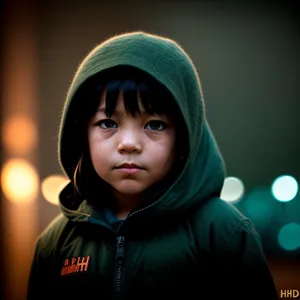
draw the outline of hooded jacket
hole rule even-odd
[[[110,38],[92,50],[79,66],[68,92],[63,112],[59,135],[58,155],[62,168],[71,181],[60,194],[60,203],[61,213],[46,229],[38,239],[29,281],[28,299],[90,299],[94,294],[97,299],[143,299],[182,297],[204,299],[277,299],[276,289],[262,248],[260,239],[251,222],[235,208],[219,198],[225,177],[225,167],[223,159],[205,116],[205,109],[200,81],[193,62],[183,49],[174,41],[160,36],[142,32],[132,32]],[[75,167],[82,152],[82,147],[76,138],[77,121],[74,117],[74,111],[84,104],[75,101],[78,90],[88,79],[103,71],[121,65],[133,66],[153,76],[169,90],[180,108],[187,130],[189,153],[184,168],[173,184],[155,201],[130,213],[120,226],[113,225],[105,210],[95,209],[86,199],[75,201],[73,178]],[[99,201],[106,196],[99,194]]]

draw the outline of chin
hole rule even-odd
[[[117,191],[122,194],[130,196],[132,196],[143,193],[146,190],[144,189],[132,189],[126,188],[128,189],[114,189]]]
[[[120,185],[112,185],[115,190],[122,194],[130,196],[131,194],[132,196],[134,195],[142,193],[148,188],[144,186],[139,185],[141,184],[132,183],[134,184],[128,183],[124,183]]]

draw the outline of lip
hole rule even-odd
[[[142,169],[141,167],[133,163],[124,163],[120,165],[116,168],[119,169]]]
[[[142,169],[138,168],[117,168],[118,171],[124,174],[135,174],[142,171]]]
[[[120,172],[124,174],[135,174],[143,170],[143,168],[133,163],[124,163],[115,168],[116,169]]]

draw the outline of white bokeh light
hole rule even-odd
[[[293,176],[284,175],[284,176],[277,177],[274,181],[272,185],[272,193],[275,198],[279,201],[285,202],[290,201],[296,197],[298,190],[298,184],[295,178],[291,177]]]
[[[224,182],[224,184],[221,193],[221,199],[227,202],[233,203],[239,201],[243,195],[244,193],[244,186],[243,182],[239,179],[235,177],[227,177]]]

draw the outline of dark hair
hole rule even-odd
[[[188,144],[186,130],[186,126],[183,120],[180,110],[175,101],[172,95],[167,88],[150,75],[136,68],[127,66],[119,66],[105,71],[89,79],[81,88],[76,97],[78,101],[85,101],[88,105],[80,106],[77,113],[77,123],[81,123],[80,137],[84,145],[82,154],[76,166],[73,179],[75,189],[78,195],[92,202],[96,205],[103,204],[96,200],[100,190],[102,195],[109,190],[109,185],[99,177],[94,168],[91,161],[89,152],[87,136],[87,125],[90,119],[94,114],[99,104],[101,93],[106,89],[105,113],[109,119],[113,115],[117,102],[120,91],[123,95],[125,110],[129,113],[134,116],[140,112],[138,102],[138,92],[140,93],[141,101],[145,110],[150,114],[169,115],[174,121],[176,132],[176,147],[175,159],[178,163],[175,164],[167,180],[151,189],[150,195],[154,196],[152,190],[158,195],[157,190],[164,190],[169,183],[175,179],[182,168],[185,160],[178,157],[186,157]]]

